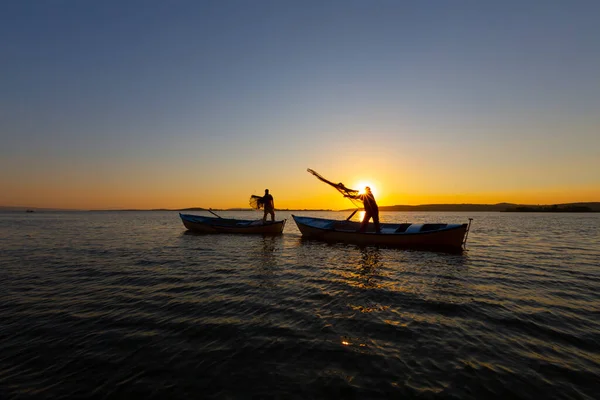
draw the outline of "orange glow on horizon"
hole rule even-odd
[[[174,209],[196,207],[211,208],[249,208],[248,199],[251,193],[245,191],[205,193],[186,193],[182,191],[162,191],[158,188],[137,191],[85,190],[72,189],[31,188],[11,197],[0,195],[0,206],[11,206],[76,209],[155,209],[159,208]],[[600,201],[600,188],[582,188],[578,190],[565,190],[494,192],[448,193],[383,193],[376,197],[378,206],[434,204],[486,204],[509,203],[534,205]],[[355,208],[354,204],[333,190],[312,193],[308,190],[296,192],[278,190],[272,189],[276,209],[325,209],[338,210]]]
[[[73,169],[66,171],[43,171],[38,174],[18,175],[5,180],[0,196],[0,206],[78,209],[177,209],[197,207],[223,209],[234,208],[249,209],[249,197],[253,194],[261,195],[267,186],[274,197],[276,209],[327,209],[334,210],[353,209],[355,205],[330,186],[319,181],[301,171],[280,171],[269,177],[258,174],[231,174],[229,179],[218,179],[209,173],[206,177],[196,175],[196,170],[190,169],[178,175],[169,170],[153,174],[128,170],[122,177],[115,173],[94,175],[90,172]],[[382,169],[381,175],[373,171],[346,174],[327,171],[324,176],[347,183],[353,189],[363,191],[365,186],[370,186],[379,206],[435,204],[486,204],[509,203],[534,205],[600,201],[600,184],[545,186],[541,184],[534,186],[519,182],[517,176],[509,181],[496,181],[491,178],[484,180],[485,185],[476,181],[429,174],[429,178],[423,173],[404,174],[388,172]],[[492,190],[496,185],[503,190]]]

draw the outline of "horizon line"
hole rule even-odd
[[[35,210],[58,211],[212,211],[253,211],[253,208],[234,207],[230,208],[217,208],[195,207],[173,208],[100,208],[96,209],[84,208],[39,207],[25,206],[4,206],[0,205],[0,211],[5,210]],[[478,207],[519,206],[532,206],[536,207],[568,205],[589,204],[600,203],[600,201],[580,201],[576,202],[539,204],[511,203],[506,202],[492,203],[429,203],[414,205],[399,204],[395,205],[385,206],[380,205],[379,208],[382,209],[397,207],[407,207],[411,208],[439,206],[474,206]],[[335,209],[321,208],[276,208],[277,211],[344,211],[353,210],[354,208]],[[363,207],[357,207],[359,210]]]

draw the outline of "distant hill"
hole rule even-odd
[[[491,204],[428,204],[412,206],[408,205],[381,206],[379,207],[380,211],[505,211],[507,208],[517,206],[516,204],[504,203],[489,205]]]
[[[541,211],[570,212],[600,212],[600,202],[588,202],[584,203],[567,203],[552,205],[529,205],[508,203],[488,204],[429,204],[412,206],[408,205],[379,206],[380,211],[472,211],[495,211],[499,212],[508,211],[535,212]]]
[[[599,203],[571,203],[569,204],[557,204],[553,205],[533,206],[521,206],[509,207],[504,211],[511,212],[600,212],[600,208]]]

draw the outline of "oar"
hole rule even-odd
[[[359,209],[358,208],[354,210],[346,220],[347,221],[349,221],[355,214]]]
[[[469,223],[466,232],[465,237],[463,243],[463,248],[466,249],[466,245],[469,231],[470,231],[471,221],[472,223],[473,218],[469,218]]]
[[[216,216],[217,216],[217,217],[222,219],[222,217],[215,213],[210,209],[207,210],[207,211]]]

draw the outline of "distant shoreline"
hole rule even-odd
[[[581,202],[579,203],[569,203],[545,205],[531,205],[507,203],[489,204],[436,204],[410,205],[379,206],[380,212],[407,212],[411,211],[422,212],[514,212],[577,213],[593,213],[600,212],[600,202]],[[194,207],[178,209],[168,209],[164,208],[152,209],[103,209],[99,210],[77,209],[39,208],[34,207],[0,206],[0,212],[38,212],[51,211],[108,212],[117,211],[121,212],[126,211],[160,211],[183,212],[208,212],[209,209],[201,207]],[[276,211],[285,212],[315,212],[319,211],[334,212],[350,212],[356,209],[343,209],[339,210],[327,209],[291,209],[276,209]],[[239,208],[219,209],[215,208],[210,210],[215,212],[254,211],[254,209],[248,208]]]

